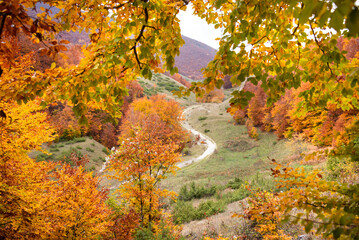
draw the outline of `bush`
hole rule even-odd
[[[103,152],[108,155],[110,152],[107,148],[103,148],[102,151]]]
[[[86,138],[82,137],[81,138],[77,138],[73,139],[73,142],[77,143],[80,142],[85,142],[86,140]]]
[[[193,199],[199,199],[205,197],[209,197],[215,195],[217,191],[217,187],[215,186],[208,187],[202,186],[197,186],[193,181],[188,188],[188,185],[185,185],[181,187],[180,192],[178,198],[179,200],[188,201],[192,200]]]
[[[70,140],[64,143],[67,145],[69,145],[75,143],[74,140]]]
[[[79,159],[83,158],[83,154],[78,150],[72,147],[71,147],[69,151],[62,152],[62,153],[58,158],[57,156],[57,160],[63,161],[71,165],[72,167],[74,164],[71,159],[71,154],[75,154]]]
[[[76,138],[80,136],[81,136],[81,132],[80,129],[71,127],[67,127],[69,128],[63,130],[63,132],[60,137],[60,141],[65,140],[71,140]]]
[[[239,178],[236,177],[235,179],[228,182],[226,186],[227,187],[234,189],[238,189],[242,187],[244,183],[244,181]]]
[[[173,212],[174,221],[176,224],[180,224],[188,222],[195,220],[200,220],[205,218],[225,211],[226,204],[222,201],[215,202],[211,200],[203,202],[197,207],[199,208],[194,208],[192,204],[188,202],[180,201],[177,202],[174,207]]]
[[[44,153],[41,153],[37,155],[36,160],[37,162],[51,160],[53,159],[53,155],[48,155]]]
[[[93,143],[90,144],[93,146],[95,146],[95,144]]]
[[[190,150],[186,147],[182,150],[182,154],[185,155],[191,155],[191,154]]]
[[[234,202],[239,201],[249,196],[250,194],[250,193],[247,189],[242,186],[242,187],[231,192],[226,193],[220,196],[217,196],[217,199],[219,199],[223,201],[227,204],[233,203]]]
[[[82,147],[80,146],[76,146],[77,149],[82,149]]]
[[[95,166],[93,166],[89,168],[88,171],[95,171],[96,170]]]
[[[198,120],[201,121],[206,120],[208,118],[206,117],[202,116],[204,117],[199,117]]]
[[[87,147],[86,150],[90,152],[94,152],[94,149]]]
[[[255,176],[251,180],[249,185],[254,189],[258,188],[262,190],[269,191],[279,191],[281,190],[276,187],[276,184],[273,178],[264,178],[262,175],[261,177],[258,171]]]
[[[147,228],[143,228],[143,227],[136,229],[135,238],[135,240],[185,240],[185,238],[178,236],[180,232],[174,232],[171,228],[171,223],[169,224],[164,221],[161,218],[161,221],[156,228],[157,231],[155,233],[154,231],[151,227],[151,226]]]
[[[207,133],[211,131],[209,129],[205,129],[204,132]]]
[[[103,162],[106,162],[106,159],[102,157],[100,157],[97,159]]]

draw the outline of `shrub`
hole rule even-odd
[[[249,185],[250,185],[252,189],[254,189],[258,188],[262,190],[269,191],[279,191],[281,190],[276,187],[276,184],[273,178],[264,178],[262,175],[261,177],[258,171],[255,176],[251,180]]]
[[[205,129],[204,132],[207,133],[211,131],[209,129]]]
[[[244,183],[244,181],[239,178],[236,177],[235,179],[228,182],[226,186],[233,189],[238,189],[242,187]]]
[[[225,206],[226,206],[225,202],[221,201],[215,202],[211,200],[203,202],[196,208],[195,209],[191,203],[182,201],[178,201],[175,205],[173,211],[174,223],[179,224],[189,222],[195,220],[200,220],[205,218],[225,211]]]
[[[185,185],[181,187],[180,192],[178,198],[180,200],[189,201],[193,199],[198,199],[215,195],[217,191],[217,187],[215,186],[206,187],[204,186],[197,186],[193,181],[188,188],[188,185]]]
[[[82,149],[82,147],[80,146],[76,146],[77,149]]]
[[[87,147],[86,150],[90,152],[94,152],[94,149]]]
[[[95,166],[91,166],[93,167],[90,167],[89,171],[95,171],[96,170]]]
[[[41,154],[37,155],[36,160],[37,162],[50,160],[53,159],[53,155],[48,155],[44,153],[39,153]]]
[[[57,156],[57,160],[63,161],[71,165],[72,166],[74,166],[74,164],[71,159],[72,159],[73,156],[70,155],[74,155],[77,158],[82,159],[84,157],[82,153],[78,150],[72,147],[71,147],[69,151],[62,152],[62,153],[58,158]]]
[[[93,146],[95,146],[95,144],[93,143],[90,144]]]
[[[108,155],[110,152],[107,148],[103,148],[102,151],[103,152]]]
[[[82,137],[81,138],[77,138],[73,139],[73,142],[77,143],[80,142],[85,142],[86,140],[86,138]]]
[[[137,229],[136,230],[135,236],[135,240],[185,240],[185,238],[180,236],[180,232],[174,227],[172,222],[169,222],[165,220],[161,219],[160,223],[155,223],[155,227],[148,226],[147,228],[141,227]]]
[[[242,187],[231,192],[226,193],[220,196],[217,196],[217,199],[219,199],[223,201],[227,204],[235,202],[243,199],[249,196],[250,194],[250,193],[243,185]]]
[[[190,150],[186,147],[182,150],[182,154],[185,155],[191,155],[191,154]]]
[[[206,117],[202,116],[204,117],[199,117],[198,120],[201,121],[206,120],[208,118]]]

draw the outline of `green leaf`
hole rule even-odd
[[[331,16],[331,20],[330,21],[329,26],[333,28],[337,31],[340,32],[341,28],[342,30],[344,17],[341,13],[338,8],[337,8]]]
[[[341,228],[337,228],[333,231],[333,235],[335,239],[338,239],[343,232],[343,229]]]
[[[354,8],[350,13],[346,21],[346,26],[349,30],[349,36],[354,36],[354,37],[358,35],[359,33],[359,9],[356,7],[354,7]]]
[[[220,5],[224,5],[222,4],[228,1],[226,0],[217,0],[214,5],[216,9],[220,8],[222,6]]]
[[[299,16],[299,24],[303,24],[307,22],[309,19],[309,18],[313,13],[314,7],[315,9],[316,4],[312,3],[308,4],[305,4],[304,8],[301,12]]]
[[[310,233],[308,232],[312,229],[313,225],[313,222],[312,221],[308,221],[305,227],[305,232],[308,233]]]

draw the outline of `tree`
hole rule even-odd
[[[164,197],[173,196],[173,194],[167,190],[156,187],[160,181],[165,178],[167,173],[174,173],[176,168],[175,164],[180,161],[178,149],[180,147],[171,141],[164,142],[161,138],[158,137],[155,131],[147,126],[138,126],[133,128],[133,134],[125,136],[122,140],[121,145],[111,157],[109,170],[115,173],[110,177],[116,179],[121,183],[118,191],[120,196],[119,200],[124,205],[130,208],[134,208],[139,215],[141,225],[148,228],[153,223],[158,222],[160,214],[159,204],[159,200]]]
[[[0,108],[6,113],[0,120],[0,213],[0,237],[7,239],[53,239],[66,238],[71,239],[88,238],[92,239],[108,233],[111,222],[109,218],[110,212],[105,203],[107,191],[99,189],[98,179],[93,177],[91,173],[86,173],[82,167],[71,167],[65,164],[59,164],[48,162],[36,162],[26,154],[35,149],[41,151],[41,144],[55,140],[54,130],[47,121],[47,114],[42,111],[38,101],[32,101],[22,105],[18,105],[13,102],[6,102],[0,101]],[[81,160],[72,155],[74,163],[81,164]]]
[[[221,103],[223,101],[224,97],[224,93],[222,89],[216,89],[204,94],[203,97],[201,97],[197,98],[197,101],[200,102],[208,103],[212,102],[217,103]]]
[[[78,65],[63,69],[52,64],[50,68],[42,72],[24,68],[11,58],[13,46],[7,41],[0,41],[1,82],[2,86],[0,95],[6,100],[27,101],[35,96],[42,96],[45,103],[60,99],[67,100],[73,105],[76,115],[81,117],[81,121],[86,121],[85,114],[89,106],[100,108],[105,108],[113,114],[118,115],[118,103],[122,103],[124,97],[127,93],[126,84],[138,76],[151,78],[152,71],[160,72],[162,67],[174,74],[176,70],[174,63],[174,57],[179,54],[179,47],[184,43],[181,37],[178,20],[176,16],[180,8],[185,7],[186,2],[178,1],[134,1],[127,2],[117,1],[100,1],[79,3],[75,0],[62,2],[32,0],[28,1],[20,1],[2,1],[0,5],[1,18],[0,31],[0,37],[16,37],[22,33],[32,38],[34,42],[41,43],[44,47],[40,53],[54,57],[67,49],[68,40],[56,40],[56,35],[62,31],[88,31],[91,43],[85,47],[83,51],[84,57]],[[15,77],[10,74],[18,69],[22,74],[16,75],[16,81],[10,82]]]
[[[350,64],[336,45],[339,36],[354,36],[358,34],[356,17],[359,12],[354,1],[318,1],[314,3],[306,0],[300,1],[279,1],[275,0],[264,3],[260,1],[212,1],[204,2],[199,0],[193,2],[195,13],[217,27],[222,27],[224,34],[220,41],[220,47],[215,58],[207,67],[204,73],[206,79],[203,83],[194,84],[191,89],[200,91],[203,86],[210,90],[223,85],[222,75],[231,75],[231,83],[239,85],[246,79],[256,85],[260,81],[268,97],[267,101],[270,105],[283,94],[285,89],[298,88],[302,82],[314,82],[310,89],[303,94],[306,102],[305,106],[310,109],[323,106],[329,101],[337,101],[338,107],[345,109],[358,108],[358,104],[352,94],[352,88],[357,88],[357,74],[356,67]],[[231,102],[236,106],[247,104],[245,92],[234,91]],[[336,84],[339,76],[346,76],[343,84]],[[336,32],[324,32],[324,28],[333,28]],[[245,51],[246,42],[251,46],[249,52]],[[330,94],[328,90],[323,91],[319,89],[327,89],[338,94]],[[319,105],[311,100],[320,101]],[[342,32],[346,26],[349,29]]]
[[[181,123],[183,118],[182,113],[182,109],[176,101],[172,100],[166,100],[164,95],[155,95],[148,99],[146,98],[138,99],[131,104],[121,127],[121,135],[124,137],[130,135],[132,135],[137,126],[143,127],[147,129],[152,129],[153,134],[156,134],[156,138],[160,138],[164,142],[171,141],[180,146],[179,151],[181,151],[189,138],[187,132],[182,128]]]

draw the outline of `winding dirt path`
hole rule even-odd
[[[206,145],[206,150],[199,156],[195,158],[185,161],[178,163],[177,162],[177,167],[182,168],[194,163],[198,162],[213,154],[215,151],[217,147],[216,143],[209,137],[204,134],[199,132],[192,127],[186,119],[182,122],[182,126],[187,130],[191,132],[191,133],[200,137],[199,142],[200,142],[204,145]],[[183,111],[183,115],[187,120],[188,118],[189,114],[190,115],[192,111],[197,110],[203,108],[203,106],[201,105],[194,105],[187,108]]]
[[[192,127],[187,120],[183,121],[182,126],[187,130],[191,132],[191,133],[200,137],[199,142],[204,145],[206,146],[206,150],[199,156],[195,158],[185,161],[178,163],[177,162],[177,167],[182,168],[190,165],[191,164],[198,162],[213,154],[215,151],[217,147],[216,143],[209,137],[204,134],[199,132]],[[187,108],[183,111],[183,116],[187,119],[188,119],[189,114],[190,115],[192,111],[200,109],[204,109],[202,105],[194,105]],[[106,168],[110,159],[109,157],[106,157],[106,159],[98,173],[101,174]]]

